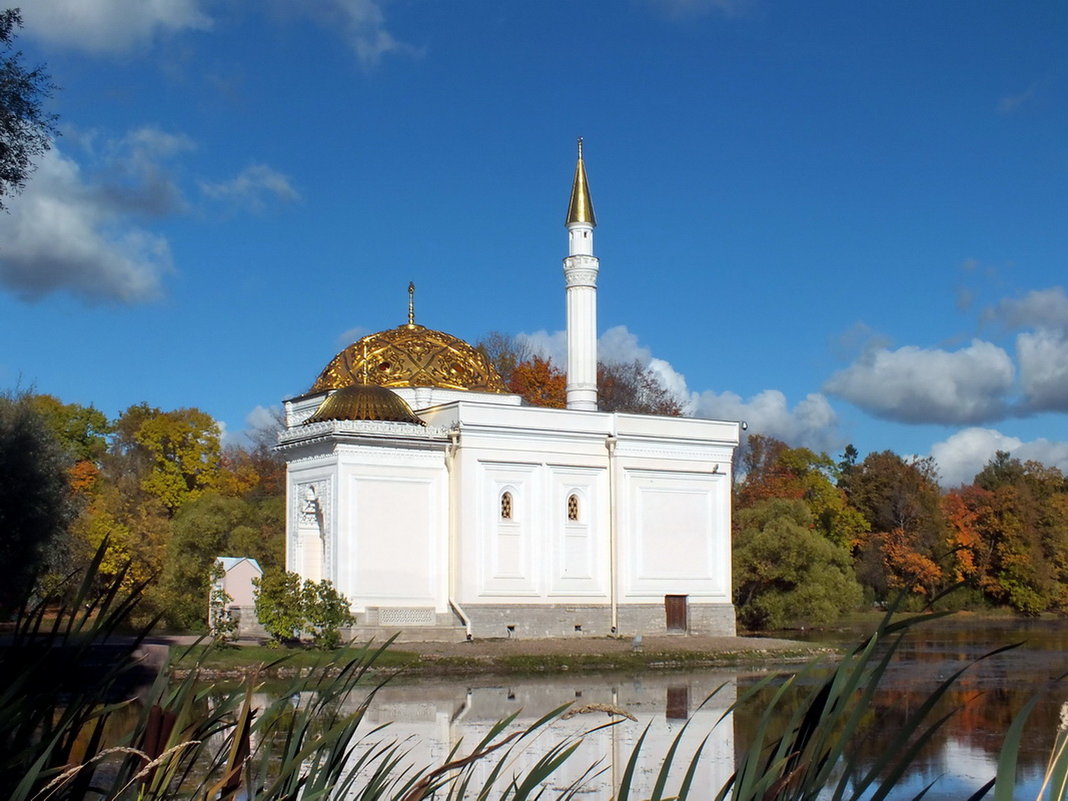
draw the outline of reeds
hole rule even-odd
[[[457,745],[438,765],[410,766],[411,744],[391,738],[388,726],[366,731],[365,712],[386,679],[369,671],[388,644],[356,650],[344,665],[324,665],[297,679],[271,702],[261,700],[257,673],[232,690],[198,681],[197,670],[175,683],[164,670],[137,701],[128,697],[139,666],[138,650],[149,629],[123,632],[143,588],[120,592],[123,576],[101,583],[96,570],[104,554],[102,549],[65,604],[38,603],[20,610],[14,631],[0,650],[0,794],[15,801],[109,800],[196,801],[356,799],[360,801],[493,800],[521,801],[550,797],[545,784],[576,756],[582,737],[565,737],[546,747],[538,738],[569,710],[563,705],[523,729],[515,729],[515,715],[499,722],[469,750]],[[940,615],[933,612],[894,622],[889,614],[873,635],[832,665],[813,661],[789,677],[769,677],[725,710],[717,726],[730,719],[731,711],[761,694],[763,707],[733,774],[722,788],[696,786],[697,769],[708,734],[692,753],[681,753],[684,727],[661,758],[649,801],[704,799],[743,801],[876,801],[901,794],[903,780],[920,751],[952,714],[940,705],[968,665],[948,676],[886,739],[874,763],[860,759],[857,744],[871,734],[870,701],[908,630]],[[1016,757],[1036,697],[1022,709],[1004,735],[997,773],[971,798],[1013,799],[1016,786]],[[1054,743],[1040,797],[1062,800],[1068,784],[1068,715]],[[612,797],[624,801],[634,798],[635,775],[646,739],[643,733],[629,755]],[[552,798],[577,798],[588,781],[606,769],[601,763],[580,767],[576,778]],[[524,771],[514,769],[522,754],[536,754]]]

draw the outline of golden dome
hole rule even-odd
[[[312,423],[334,420],[369,420],[402,422],[426,425],[412,411],[408,404],[397,394],[383,387],[372,384],[354,384],[337,390],[328,396],[304,423]]]
[[[361,383],[374,384],[386,387],[435,387],[448,389],[500,393],[507,391],[500,376],[482,353],[467,343],[451,335],[411,323],[366,336],[341,351],[324,369],[311,388],[312,393]]]

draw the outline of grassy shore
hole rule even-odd
[[[479,674],[538,674],[570,671],[627,671],[672,670],[797,662],[834,651],[821,645],[782,640],[732,637],[713,638],[676,636],[648,638],[645,645],[636,649],[628,638],[598,638],[543,640],[479,640],[462,643],[405,643],[389,647],[375,662],[374,673],[400,673],[406,676],[459,676]],[[186,648],[172,646],[172,667],[176,675],[185,676],[196,664],[207,678],[242,678],[257,669],[264,676],[286,677],[349,661],[357,652],[356,647],[326,651],[246,645],[222,647],[198,645]]]

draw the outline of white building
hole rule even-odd
[[[463,627],[469,637],[596,635],[684,631],[733,635],[736,625],[731,600],[730,496],[732,455],[740,434],[737,422],[598,412],[596,379],[596,281],[599,265],[593,253],[594,215],[580,144],[567,221],[570,254],[564,260],[568,328],[567,409],[523,406],[479,351],[450,335],[416,325],[411,300],[407,324],[361,338],[333,358],[307,394],[285,401],[286,427],[278,444],[287,461],[287,567],[313,580],[330,579],[350,600],[359,625],[393,631],[406,626]]]

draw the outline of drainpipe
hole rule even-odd
[[[611,626],[611,634],[618,634],[618,602],[617,579],[617,556],[618,544],[615,463],[615,451],[617,443],[616,435],[609,435],[605,441],[608,454],[608,475],[609,515],[609,563]]]
[[[449,442],[446,448],[445,459],[448,477],[448,486],[449,510],[448,515],[449,537],[449,549],[448,602],[450,607],[463,622],[467,640],[473,640],[472,625],[470,619],[455,599],[459,557],[458,538],[458,480],[456,476],[455,459],[459,447],[460,429],[458,424],[448,432]]]

